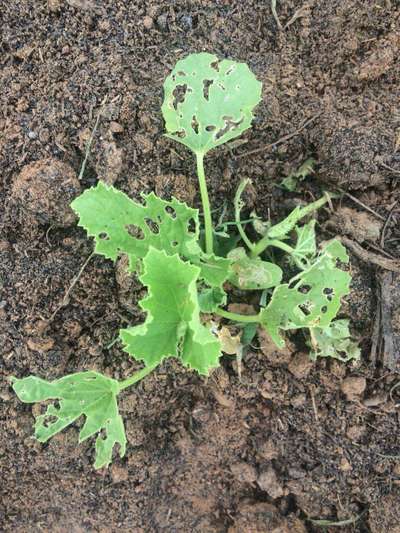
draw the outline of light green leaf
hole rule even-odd
[[[253,290],[270,288],[279,284],[282,278],[282,270],[275,264],[263,261],[259,257],[252,259],[247,256],[244,248],[237,248],[228,253],[228,258],[232,261],[231,270],[229,281],[242,290]]]
[[[109,465],[112,459],[112,451],[115,444],[119,444],[119,456],[124,457],[126,446],[126,439],[122,417],[119,415],[116,397],[119,392],[118,382],[95,372],[82,372],[74,374],[49,382],[37,377],[31,376],[26,378],[13,380],[13,388],[20,400],[26,403],[40,402],[51,399],[59,400],[59,408],[53,403],[48,406],[46,413],[37,417],[35,425],[35,437],[41,442],[45,442],[78,419],[82,415],[86,415],[86,420],[79,434],[79,443],[97,433],[105,430],[105,437],[99,434],[96,440],[96,449],[95,468],[100,468]]]
[[[308,158],[298,169],[298,170],[292,173],[287,177],[282,180],[281,186],[292,192],[296,190],[299,181],[303,181],[306,177],[314,172],[314,166],[316,162],[313,158]]]
[[[324,247],[319,256],[311,266],[293,278],[289,284],[283,284],[276,287],[268,305],[260,314],[262,324],[278,347],[284,347],[284,342],[279,333],[280,328],[286,330],[307,327],[319,327],[323,328],[329,325],[339,310],[341,297],[348,294],[351,277],[348,273],[343,271],[336,266],[337,259],[343,262],[349,261],[346,251],[339,241],[333,240]]]
[[[213,313],[218,307],[222,307],[226,305],[227,297],[226,293],[221,289],[217,287],[203,289],[198,295],[198,299],[199,303],[200,311],[204,313]]]
[[[146,320],[142,325],[128,328],[120,331],[120,335],[125,345],[125,350],[137,360],[141,360],[148,366],[160,362],[167,357],[178,357],[184,365],[196,370],[202,374],[208,375],[210,369],[219,366],[220,348],[220,343],[205,326],[201,324],[199,314],[199,307],[196,283],[200,274],[200,268],[183,261],[177,255],[169,256],[164,252],[151,248],[143,261],[144,267],[144,273],[140,278],[143,284],[148,287],[148,296],[139,303],[142,309],[147,312]]]
[[[159,198],[152,193],[142,196],[144,204],[138,203],[130,199],[127,195],[111,186],[99,182],[96,187],[90,188],[72,202],[71,206],[80,218],[79,225],[85,229],[89,235],[95,238],[95,252],[115,261],[121,253],[128,254],[131,271],[135,271],[138,259],[142,259],[147,253],[150,246],[164,250],[170,254],[179,254],[185,257],[198,256],[201,251],[197,241],[199,236],[198,210],[190,208],[184,203],[180,202],[174,198],[170,201],[166,201]]]
[[[284,220],[277,224],[271,227],[267,230],[267,234],[270,239],[282,239],[286,237],[289,232],[293,230],[298,221],[305,217],[307,215],[323,206],[328,200],[328,196],[322,198],[303,207],[297,206]]]
[[[200,267],[200,276],[206,283],[212,287],[217,287],[221,288],[223,284],[228,278],[231,261],[229,258],[225,258],[219,257],[213,254],[209,254],[201,253],[198,258],[194,257],[189,257],[192,263]]]
[[[311,220],[310,222],[300,227],[296,225],[295,230],[297,235],[297,239],[295,248],[291,255],[296,262],[301,268],[305,268],[308,264],[309,260],[316,255],[316,251],[315,220]]]
[[[310,357],[314,360],[318,357],[332,357],[342,361],[357,360],[360,358],[361,351],[358,343],[352,340],[349,328],[349,320],[342,319],[334,321],[324,328],[311,328],[311,341],[309,345],[311,348]]]
[[[255,77],[246,64],[227,60],[220,60],[214,55],[207,53],[199,53],[190,55],[176,63],[175,67],[164,83],[164,99],[162,110],[166,126],[167,136],[185,145],[196,153],[206,153],[213,148],[234,138],[250,127],[253,116],[252,110],[260,101],[262,84]]]

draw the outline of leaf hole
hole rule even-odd
[[[219,72],[219,61],[218,59],[210,63],[211,68],[212,68],[218,72]]]
[[[215,130],[216,128],[216,126],[214,125],[209,125],[205,127],[205,129],[207,132],[211,132]]]
[[[326,297],[329,302],[332,301],[334,294],[334,290],[331,288],[324,288],[323,290],[323,294],[327,296]]]
[[[298,306],[299,308],[305,316],[309,316],[311,314],[311,310],[312,304],[309,300]]]
[[[199,132],[199,124],[195,115],[193,115],[192,119],[191,126],[195,133],[198,134]]]
[[[242,119],[238,121],[233,121],[231,117],[223,117],[224,123],[225,121],[225,126],[218,131],[215,135],[215,137],[217,140],[219,139],[231,131],[239,127],[243,120],[244,119]]]
[[[107,432],[105,428],[101,428],[100,432],[99,430],[99,435],[98,435],[100,439],[105,440],[107,439]]]
[[[43,426],[47,428],[54,424],[58,421],[58,417],[57,417],[53,415],[45,415],[45,417],[43,420]]]
[[[172,244],[173,247],[179,246],[177,245],[179,244],[178,241],[173,241]]]
[[[303,285],[299,287],[298,292],[303,293],[301,294],[306,294],[310,292],[311,288],[311,286],[309,285]]]
[[[209,90],[210,86],[214,83],[214,80],[205,79],[204,81],[203,79],[203,95],[204,97],[208,102],[209,98]]]
[[[328,309],[327,306],[323,306],[321,309],[321,311],[324,315],[326,313]]]
[[[159,234],[159,226],[152,220],[148,218],[145,218],[145,222],[148,227],[153,234]]]
[[[171,218],[176,219],[177,215],[176,211],[170,206],[166,206],[165,209],[166,212]]]
[[[188,225],[187,229],[188,233],[193,233],[194,235],[196,228],[196,223],[194,219],[192,218],[188,220]]]
[[[172,94],[173,94],[174,97],[173,104],[174,109],[177,110],[178,105],[184,102],[186,96],[187,90],[187,84],[179,84],[181,85],[176,85],[176,86]]]
[[[108,240],[110,239],[109,235],[105,232],[100,232],[102,233],[99,233],[98,237],[100,238],[98,239],[104,240]]]
[[[225,75],[227,75],[227,76],[231,74],[233,71],[234,73],[235,67],[235,65],[233,65],[226,71]]]
[[[184,138],[186,137],[186,133],[185,130],[181,130],[174,132],[171,134],[179,138]]]
[[[178,76],[186,76],[186,73],[184,71],[180,71],[176,74],[178,74]]]
[[[125,229],[126,229],[129,235],[137,239],[144,239],[144,234],[142,229],[138,226],[134,224],[127,224],[129,225],[125,225]]]

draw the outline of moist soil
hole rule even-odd
[[[399,333],[399,285],[400,203],[399,26],[400,8],[397,0],[288,0],[276,3],[277,20],[268,1],[208,0],[149,2],[110,0],[0,0],[0,330],[1,414],[0,455],[1,470],[0,531],[105,532],[111,531],[264,533],[326,531],[400,533]],[[92,252],[92,243],[78,226],[68,203],[100,178],[138,199],[140,192],[154,190],[166,199],[172,196],[200,206],[192,155],[183,147],[163,137],[162,82],[178,58],[199,50],[246,62],[264,85],[253,128],[231,145],[215,150],[207,157],[206,170],[216,218],[227,201],[228,211],[240,179],[251,178],[252,186],[246,197],[248,212],[255,209],[260,216],[277,221],[295,205],[315,199],[326,189],[347,193],[317,215],[319,241],[339,235],[351,242],[352,293],[344,301],[343,316],[350,317],[363,351],[360,362],[349,364],[323,359],[310,363],[301,335],[289,335],[288,348],[279,353],[262,333],[245,352],[240,369],[233,357],[224,356],[221,368],[205,380],[170,359],[138,386],[123,393],[119,402],[127,433],[127,453],[107,469],[93,470],[93,440],[77,445],[78,423],[43,445],[32,439],[32,424],[41,407],[19,403],[7,379],[34,374],[50,380],[78,370],[94,369],[119,379],[128,376],[136,366],[114,341],[120,328],[143,320],[135,304],[145,293],[136,280],[125,277],[118,266],[98,256],[91,258],[72,289],[70,285]],[[276,185],[311,156],[317,161],[314,173],[292,194]],[[98,119],[84,173],[79,176],[86,147]],[[333,527],[312,521],[323,519],[341,524]]]

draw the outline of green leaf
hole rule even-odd
[[[311,266],[296,276],[287,284],[283,284],[276,287],[268,306],[260,313],[261,323],[276,344],[280,347],[284,347],[284,342],[279,333],[280,328],[286,330],[308,327],[319,327],[323,328],[329,325],[339,310],[341,297],[349,293],[349,287],[351,276],[336,266],[337,259],[343,262],[349,261],[345,249],[339,241],[333,240],[324,247],[319,256]]]
[[[140,302],[140,307],[148,313],[144,324],[119,331],[125,346],[125,350],[137,360],[141,360],[148,366],[161,362],[165,357],[178,357],[184,365],[196,370],[201,374],[208,375],[210,369],[219,366],[220,344],[214,335],[200,322],[198,298],[196,284],[200,274],[199,268],[181,260],[177,255],[169,256],[164,252],[151,248],[143,261],[144,267],[144,273],[140,278],[143,284],[148,287],[148,296]]]
[[[20,400],[26,403],[40,402],[51,399],[59,400],[59,408],[54,403],[48,406],[46,413],[37,417],[35,425],[35,437],[41,442],[45,442],[78,419],[82,415],[86,415],[86,420],[79,434],[79,443],[104,429],[105,437],[99,434],[96,440],[96,449],[95,468],[100,468],[109,465],[112,459],[112,450],[116,443],[120,444],[119,455],[124,457],[126,446],[126,439],[122,417],[119,415],[116,397],[119,392],[119,382],[95,372],[82,372],[73,374],[51,382],[32,376],[26,378],[13,380],[13,388]]]
[[[212,313],[219,307],[226,305],[227,297],[226,293],[221,289],[217,287],[203,289],[198,295],[198,299],[199,303],[200,311],[204,313]]]
[[[267,234],[270,239],[282,239],[286,237],[289,232],[293,230],[298,221],[300,220],[310,213],[316,210],[322,206],[328,201],[328,197],[323,197],[318,200],[309,204],[304,207],[297,206],[284,220],[277,224],[271,227],[267,230]]]
[[[316,251],[315,220],[311,220],[310,222],[300,227],[296,226],[295,229],[297,235],[297,239],[295,248],[291,255],[296,262],[300,268],[304,268],[308,266],[309,260],[316,255]]]
[[[252,110],[260,101],[262,84],[255,77],[246,64],[227,60],[220,61],[216,56],[208,53],[192,54],[177,62],[175,67],[164,83],[164,99],[162,110],[166,126],[167,136],[185,145],[195,153],[206,153],[210,150],[238,136],[244,131],[250,127],[253,116]]]
[[[338,359],[342,361],[357,360],[360,358],[361,351],[358,343],[352,340],[349,328],[349,320],[341,319],[335,321],[323,328],[311,328],[311,341],[309,345],[311,348],[310,357],[314,360],[318,357],[330,357]]]
[[[303,181],[306,177],[314,172],[314,166],[316,162],[313,158],[309,158],[300,166],[298,170],[292,173],[287,177],[282,180],[281,186],[293,193],[296,189],[299,181]]]
[[[279,284],[282,278],[282,270],[275,264],[264,261],[257,257],[252,259],[247,256],[244,248],[237,248],[228,253],[228,258],[232,260],[231,271],[229,281],[242,290],[253,290],[270,288]]]
[[[129,258],[130,271],[136,271],[137,261],[145,256],[151,246],[157,249],[162,249],[171,254],[179,254],[185,257],[198,256],[201,252],[198,242],[199,233],[198,210],[190,208],[184,203],[180,202],[174,198],[170,201],[166,201],[159,198],[152,193],[142,195],[145,204],[138,203],[130,199],[127,195],[111,186],[99,182],[96,187],[90,188],[72,202],[71,206],[80,218],[79,225],[85,229],[89,235],[95,238],[95,252],[115,261],[121,253],[127,254]]]
[[[229,271],[231,264],[231,259],[219,257],[213,254],[208,254],[201,253],[198,258],[192,256],[189,258],[192,263],[200,267],[200,276],[206,283],[212,287],[217,287],[221,288],[223,284],[227,279],[229,275]]]

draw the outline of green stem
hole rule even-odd
[[[135,384],[141,380],[153,371],[158,365],[158,362],[157,364],[151,365],[142,369],[134,374],[130,377],[120,382],[119,383],[119,391],[121,391]]]
[[[259,315],[244,315],[227,311],[220,308],[218,308],[215,312],[215,314],[228,319],[235,322],[248,323],[256,323],[260,322],[260,318]]]
[[[251,252],[254,247],[254,245],[247,236],[242,225],[240,218],[242,205],[241,200],[241,196],[246,186],[250,183],[250,179],[244,179],[240,184],[235,195],[234,203],[235,209],[235,219],[238,231],[243,241]]]
[[[211,214],[210,205],[204,169],[204,154],[197,152],[196,153],[197,172],[200,190],[203,209],[204,218],[205,240],[205,246],[207,254],[213,254],[213,230]]]
[[[287,244],[281,241],[274,239],[270,239],[267,234],[254,246],[252,251],[250,253],[250,257],[254,258],[258,257],[268,246],[273,246],[282,250],[289,254],[293,254],[294,248]]]

